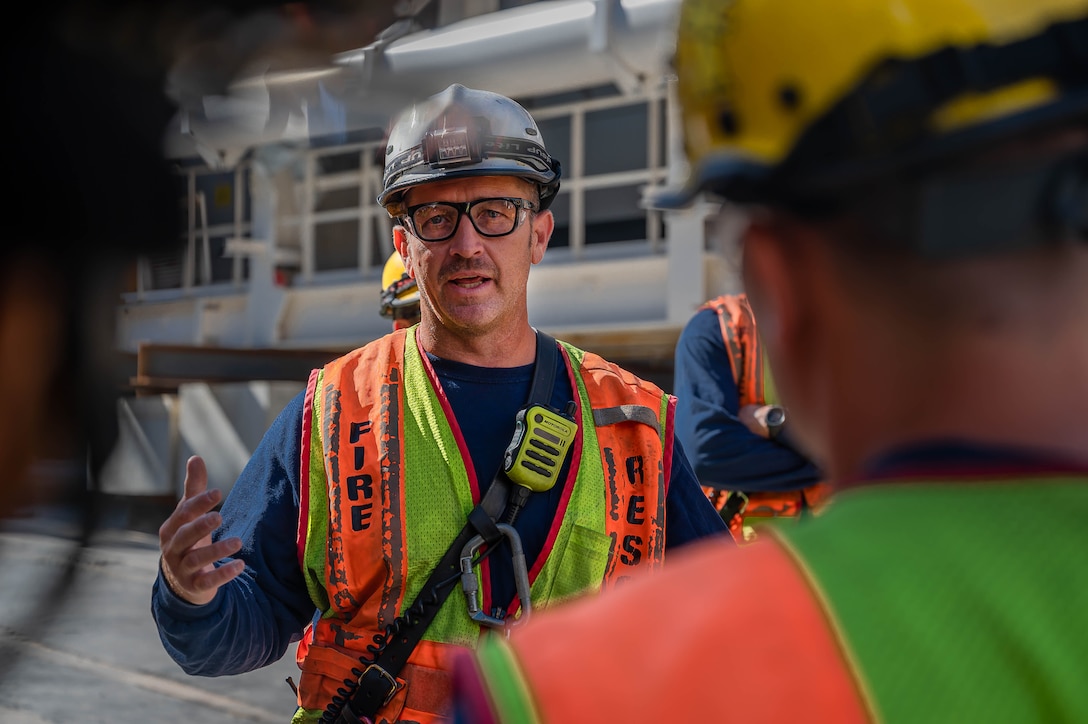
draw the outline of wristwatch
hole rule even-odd
[[[776,405],[772,405],[768,407],[764,420],[764,423],[767,429],[769,438],[773,439],[780,433],[786,421],[786,412],[783,407]]]

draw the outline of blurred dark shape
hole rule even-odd
[[[43,627],[64,597],[97,524],[94,480],[118,438],[116,403],[124,379],[115,344],[115,315],[139,255],[173,251],[180,243],[177,185],[164,151],[164,138],[182,102],[199,103],[202,95],[218,93],[260,57],[286,65],[328,63],[334,53],[364,45],[396,18],[390,3],[367,0],[316,3],[196,2],[147,4],[64,3],[23,5],[3,44],[6,145],[7,237],[0,249],[0,471],[0,524],[40,513],[42,505],[59,512],[61,521],[76,522],[70,561],[51,589],[26,603],[25,621],[4,628]],[[183,87],[170,89],[168,78],[185,78]],[[2,655],[0,669],[11,665],[14,656]]]
[[[32,325],[0,327],[4,344],[16,358],[4,361],[4,386],[16,387],[21,394],[0,394],[7,422],[0,426],[0,461],[10,483],[0,486],[0,517],[6,517],[33,492],[18,484],[35,458],[83,459],[89,445],[92,476],[111,450],[116,437],[115,398],[121,379],[114,357],[114,312],[138,254],[166,251],[179,244],[177,190],[163,149],[165,136],[180,107],[226,91],[231,81],[253,68],[304,67],[330,63],[336,53],[365,45],[398,17],[394,4],[375,0],[334,0],[310,3],[196,2],[152,4],[67,3],[27,7],[21,23],[10,32],[3,48],[8,137],[9,239],[1,251],[2,310],[32,309],[38,320]]]
[[[175,187],[161,149],[163,133],[175,110],[162,91],[162,64],[129,62],[125,55],[74,31],[68,14],[41,14],[35,21],[27,22],[3,44],[8,135],[9,221],[12,231],[2,253],[4,334],[24,334],[4,343],[2,374],[4,416],[20,423],[6,426],[0,440],[0,463],[7,474],[0,496],[0,513],[8,514],[17,499],[34,493],[19,485],[34,458],[84,458],[84,442],[89,446],[92,469],[103,461],[116,439],[115,397],[118,387],[112,362],[114,312],[126,270],[139,253],[166,249],[178,242]],[[15,329],[14,314],[34,314],[37,329]]]

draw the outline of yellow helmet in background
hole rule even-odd
[[[839,0],[684,0],[681,6],[674,57],[684,145],[691,170],[685,188],[660,195],[653,205],[670,209],[688,204],[701,190],[742,202],[760,202],[785,197],[836,193],[910,164],[966,150],[976,142],[1041,126],[1058,118],[1084,117],[1088,103],[1088,0]]]
[[[418,288],[415,280],[408,276],[401,258],[398,252],[394,251],[389,257],[384,265],[382,279],[382,289],[380,297],[380,310],[381,316],[394,320],[418,317],[420,300]]]

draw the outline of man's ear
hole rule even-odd
[[[414,267],[409,256],[409,247],[407,235],[407,231],[403,225],[395,225],[392,230],[394,247],[401,258],[406,272],[411,278],[415,278]]]
[[[539,263],[543,258],[554,229],[554,217],[550,210],[536,213],[532,221],[531,250],[533,264]]]

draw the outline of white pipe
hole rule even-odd
[[[615,62],[618,58],[631,72],[654,84],[664,77],[678,0],[548,0],[471,18],[441,28],[420,32],[395,40],[382,50],[370,81],[379,87],[406,82],[429,94],[457,81],[516,97],[550,94],[616,81]],[[340,62],[348,67],[363,67],[368,61],[365,54],[377,52],[375,45],[340,57]]]
[[[196,145],[218,150],[243,148],[283,140],[300,140],[327,128],[316,120],[323,106],[347,131],[385,126],[392,115],[412,101],[434,93],[454,82],[522,99],[615,83],[622,89],[660,83],[665,76],[679,0],[546,0],[462,20],[444,27],[406,35],[382,46],[381,42],[336,56],[334,68],[307,69],[240,79],[233,85],[233,95],[247,102],[217,104],[224,115],[213,121],[189,119],[189,135],[179,132],[170,145],[173,154],[192,153]],[[283,104],[294,105],[286,111],[311,120],[282,130],[265,121],[284,114]],[[229,116],[230,108],[246,109],[245,115]]]

